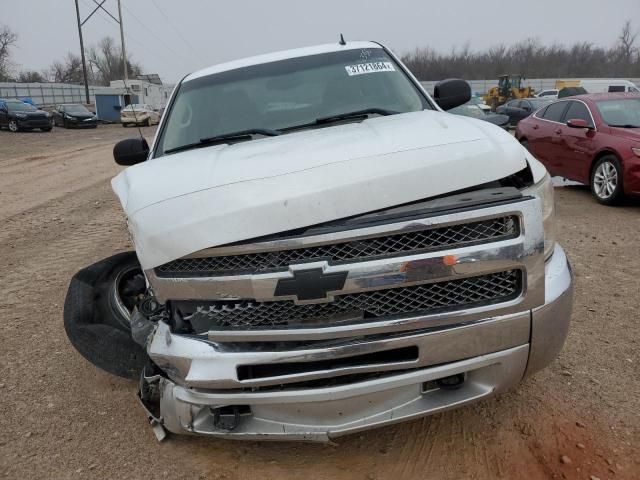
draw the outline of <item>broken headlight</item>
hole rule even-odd
[[[523,190],[523,194],[541,198],[542,206],[542,210],[544,233],[544,248],[545,260],[551,257],[553,253],[556,241],[555,216],[554,190],[550,175],[547,173],[539,182]]]

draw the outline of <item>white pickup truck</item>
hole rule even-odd
[[[65,305],[65,326],[72,344],[95,365],[118,375],[139,377],[139,396],[159,440],[170,432],[244,439],[290,439],[320,441],[465,405],[512,387],[556,358],[566,338],[572,307],[572,275],[564,252],[555,240],[553,188],[546,170],[507,132],[486,122],[444,112],[469,100],[470,86],[461,80],[442,81],[431,98],[394,54],[376,42],[351,42],[286,51],[213,66],[185,77],[176,88],[150,147],[142,137],[123,141],[114,147],[115,160],[127,167],[111,182],[125,212],[135,252],[122,253],[82,270],[72,279]]]

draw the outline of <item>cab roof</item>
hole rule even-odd
[[[381,44],[369,41],[352,41],[342,45],[338,43],[326,44],[287,50],[255,56],[214,65],[187,75],[183,81],[186,82],[208,75],[232,70],[249,66],[268,63],[283,60],[319,54],[336,52],[348,50],[355,50],[369,48],[382,48]]]

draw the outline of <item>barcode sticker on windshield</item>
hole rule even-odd
[[[349,76],[353,76],[371,73],[382,72],[392,72],[396,71],[392,63],[390,62],[372,62],[368,63],[363,63],[354,65],[350,65],[344,66]]]

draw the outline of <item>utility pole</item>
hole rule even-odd
[[[84,47],[83,43],[82,26],[80,18],[79,8],[78,4],[78,0],[75,0],[75,6],[76,10],[78,27],[81,55],[83,71],[85,90],[86,103],[88,104],[90,103],[88,81],[87,72]]]
[[[117,0],[118,6],[119,23],[121,39],[121,47],[123,59],[123,66],[125,86],[126,87],[128,80],[128,67],[126,54],[125,45],[123,25],[121,9],[121,0]]]

